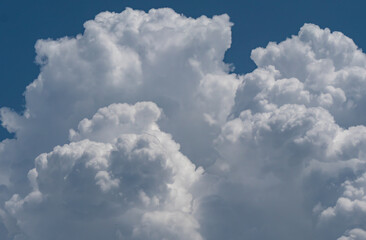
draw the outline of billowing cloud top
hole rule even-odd
[[[306,23],[298,34],[280,43],[269,43],[267,47],[254,49],[251,57],[258,67],[253,72],[241,75],[230,73],[230,66],[223,62],[224,55],[231,43],[231,24],[227,15],[193,19],[182,16],[169,9],[152,10],[145,12],[127,9],[121,13],[104,12],[84,24],[85,32],[75,37],[55,40],[39,40],[36,45],[36,60],[40,67],[40,75],[25,90],[26,105],[24,113],[19,114],[7,108],[0,108],[0,119],[3,126],[16,137],[0,142],[0,238],[20,240],[76,239],[190,239],[194,240],[251,239],[331,239],[347,240],[366,239],[366,110],[366,56],[346,35]]]

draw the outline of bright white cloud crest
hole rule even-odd
[[[306,23],[298,34],[280,43],[269,43],[267,47],[253,50],[251,57],[258,67],[252,72],[242,75],[230,73],[230,66],[223,62],[224,55],[231,43],[231,24],[227,15],[193,19],[182,16],[167,8],[145,12],[127,9],[119,14],[106,12],[85,23],[85,32],[73,38],[37,41],[37,61],[41,68],[39,76],[25,91],[26,109],[21,115],[7,108],[0,108],[0,118],[3,126],[17,137],[0,142],[0,239],[34,240],[63,239],[221,239],[365,239],[366,200],[366,112],[363,107],[366,102],[366,56],[346,35]]]

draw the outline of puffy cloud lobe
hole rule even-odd
[[[251,57],[258,67],[253,73],[245,75],[245,80],[237,97],[236,112],[239,113],[246,108],[248,103],[247,97],[253,102],[251,106],[253,110],[263,110],[273,105],[280,106],[287,103],[303,104],[309,107],[321,106],[329,111],[334,117],[337,123],[345,127],[364,123],[366,119],[363,107],[365,100],[364,92],[366,85],[365,73],[366,69],[366,57],[353,41],[339,32],[332,32],[328,29],[320,29],[317,25],[305,24],[300,30],[298,36],[294,36],[278,44],[270,42],[266,48],[258,48],[252,51]]]
[[[42,154],[35,159],[35,168],[29,171],[28,176],[33,191],[23,198],[16,194],[5,204],[6,209],[17,221],[18,226],[28,239],[49,239],[57,235],[56,239],[99,239],[103,236],[109,239],[147,239],[203,239],[197,231],[199,226],[192,213],[192,196],[189,189],[199,178],[203,169],[198,169],[183,155],[179,152],[179,145],[174,142],[169,135],[160,131],[156,123],[151,132],[149,128],[156,121],[161,112],[154,103],[145,102],[133,105],[116,104],[100,109],[90,120],[85,119],[80,122],[79,127],[89,121],[88,138],[61,146],[55,147],[52,152]],[[106,136],[111,137],[108,141],[99,142],[101,131],[106,131]],[[124,126],[130,126],[128,134],[123,131]],[[74,230],[88,228],[94,226],[86,231]],[[123,120],[118,123],[110,119]],[[76,132],[81,136],[85,132]],[[112,138],[110,130],[114,130]]]
[[[141,133],[145,132],[146,133],[160,130],[156,123],[156,121],[160,118],[161,110],[154,104],[143,102],[139,102],[132,106],[127,104],[115,104],[99,109],[96,114],[95,113],[91,119],[84,118],[78,125],[78,130],[70,130],[70,140],[75,141],[83,139],[88,139],[101,142],[110,142],[116,137],[116,133],[121,134],[133,133],[137,132]]]
[[[361,240],[366,238],[366,231],[365,231],[361,229],[353,229],[347,233],[347,236],[343,236],[337,239],[340,240]]]
[[[364,174],[353,181],[347,180],[342,185],[344,189],[342,196],[340,196],[333,207],[329,207],[323,210],[320,215],[321,224],[328,226],[328,225],[337,226],[341,227],[346,228],[350,225],[354,226],[358,226],[360,228],[364,228],[366,227],[364,223],[366,219],[366,198],[364,190],[366,185],[366,174]],[[349,239],[359,239],[354,236],[365,236],[364,231],[362,235],[360,230],[352,230],[349,234]],[[352,234],[352,231],[356,233]]]
[[[360,226],[364,222],[363,199],[363,188],[353,186],[345,180],[355,178],[366,170],[366,161],[364,149],[366,128],[362,126],[344,129],[338,126],[328,111],[320,107],[314,108],[307,108],[303,105],[287,104],[273,110],[254,114],[249,110],[243,111],[238,118],[233,119],[223,126],[222,132],[216,143],[221,158],[211,167],[206,170],[216,175],[210,183],[214,182],[216,187],[205,197],[201,201],[201,210],[203,215],[212,219],[208,222],[203,219],[202,229],[210,239],[219,239],[224,237],[228,229],[235,233],[229,239],[239,239],[244,236],[253,239],[262,239],[270,236],[281,239],[291,239],[297,234],[296,239],[335,239],[345,232],[351,226]],[[226,227],[219,233],[213,233],[208,230],[214,226],[224,226],[227,221],[241,224]],[[353,198],[349,199],[342,197],[337,200],[341,186],[348,188],[345,192],[348,196],[352,193]],[[337,201],[337,206],[326,208],[330,205]],[[291,226],[293,233],[288,231],[287,226]],[[228,209],[222,214],[222,208]],[[215,195],[217,199],[209,196]]]
[[[296,239],[309,239],[313,233],[312,224],[312,203],[320,200],[323,196],[318,193],[325,189],[320,185],[307,192],[301,192],[307,183],[311,184],[312,176],[305,174],[307,168],[313,160],[323,161],[326,154],[325,148],[340,129],[334,122],[332,116],[325,110],[321,108],[309,108],[299,105],[285,105],[275,111],[254,114],[249,110],[242,112],[239,117],[228,122],[223,128],[221,136],[217,140],[216,145],[221,155],[219,161],[207,171],[215,173],[219,178],[214,180],[217,187],[213,191],[217,199],[207,197],[203,199],[201,208],[204,216],[211,216],[211,222],[203,222],[202,227],[209,239],[219,239],[224,237],[229,228],[232,233],[228,238],[235,239],[247,238],[254,239],[265,239],[270,237],[281,239],[293,239],[296,233]],[[225,227],[218,233],[208,231],[214,226],[225,226],[225,222],[238,223],[233,226]],[[290,232],[286,226],[291,226]],[[304,207],[303,204],[310,205]],[[223,213],[222,208],[226,209]]]

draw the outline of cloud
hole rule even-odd
[[[17,225],[22,233],[14,238],[25,236],[30,239],[79,239],[83,238],[94,239],[105,237],[112,239],[147,239],[160,239],[168,237],[170,239],[203,239],[197,231],[199,225],[192,215],[192,196],[189,189],[200,177],[203,168],[197,168],[179,150],[179,145],[172,140],[170,135],[160,131],[155,122],[160,112],[156,105],[150,102],[142,102],[134,105],[116,104],[101,109],[89,120],[85,119],[80,122],[81,131],[75,133],[82,137],[85,132],[85,124],[89,126],[86,139],[55,147],[52,152],[40,154],[35,160],[35,167],[27,175],[33,191],[23,198],[16,194],[4,203],[6,211],[17,220]],[[100,139],[101,131],[106,133],[108,140]],[[124,126],[128,126],[129,134],[123,131]]]
[[[103,237],[110,239],[145,239],[147,235],[157,239],[201,239],[198,222],[193,214],[193,197],[190,189],[202,173],[202,168],[197,168],[181,151],[191,158],[196,165],[209,165],[215,152],[211,143],[215,137],[212,132],[218,132],[233,104],[236,90],[241,80],[236,74],[228,74],[229,66],[223,62],[224,55],[231,43],[231,24],[227,15],[194,19],[182,16],[169,9],[151,10],[147,13],[128,9],[120,13],[103,12],[84,24],[85,32],[73,38],[39,40],[36,44],[36,60],[40,67],[40,75],[26,89],[24,94],[26,102],[24,113],[19,114],[7,108],[0,108],[0,119],[3,126],[10,132],[15,133],[16,138],[4,140],[0,145],[1,173],[1,233],[9,239],[54,239],[56,232],[60,239],[99,239]],[[198,133],[195,138],[191,139],[191,133]],[[180,143],[175,143],[170,134]]]
[[[279,43],[269,43],[267,47],[254,49],[251,56],[257,67],[253,72],[241,75],[230,72],[230,66],[223,61],[225,52],[231,45],[231,24],[227,15],[193,19],[180,15],[169,9],[154,9],[147,12],[127,9],[121,13],[104,12],[84,24],[85,33],[73,37],[51,40],[39,40],[36,45],[36,60],[40,67],[39,77],[25,89],[25,113],[19,114],[8,108],[0,108],[0,119],[3,127],[16,134],[14,139],[6,139],[0,143],[0,237],[6,239],[42,240],[47,239],[211,239],[363,239],[365,226],[366,114],[364,110],[366,86],[366,55],[344,34],[306,23],[296,35]]]
[[[358,228],[366,228],[366,226],[364,223],[366,219],[366,198],[364,190],[366,183],[366,175],[364,172],[363,175],[351,181],[347,180],[342,184],[343,194],[339,197],[334,205],[323,210],[320,215],[320,220],[322,225],[329,226],[337,226],[344,229],[351,225],[352,226],[358,226]],[[361,229],[357,229],[349,231],[349,238],[339,238],[342,239],[362,239],[361,236],[366,237],[365,232]]]
[[[353,229],[347,233],[347,236],[343,236],[337,240],[361,240],[366,238],[366,232],[364,230],[360,229]]]
[[[252,51],[252,58],[258,67],[253,72],[245,74],[236,94],[235,103],[232,113],[214,142],[219,155],[214,165],[205,170],[215,175],[208,180],[215,185],[201,201],[202,232],[209,239],[245,239],[335,239],[347,232],[352,236],[352,228],[364,228],[363,184],[354,186],[353,181],[362,182],[360,178],[365,171],[366,162],[364,148],[365,142],[365,113],[363,109],[365,97],[361,92],[366,82],[364,77],[365,65],[365,56],[352,41],[341,33],[323,29],[311,24],[305,24],[300,30],[299,34],[279,43],[269,43],[266,48],[258,48]],[[357,199],[338,195],[346,187],[344,195],[350,194],[351,189],[361,195]],[[211,231],[215,226],[220,226],[220,230]]]
[[[39,40],[36,44],[36,60],[42,70],[36,80],[27,87],[25,93],[26,107],[24,114],[20,115],[7,108],[2,108],[0,114],[2,125],[15,134],[17,139],[13,144],[19,153],[14,156],[7,155],[1,158],[14,163],[23,169],[16,169],[13,177],[11,172],[9,178],[18,178],[25,175],[32,166],[33,160],[40,153],[49,151],[55,146],[67,143],[69,129],[76,128],[81,119],[92,116],[98,109],[114,103],[126,103],[133,104],[139,101],[154,101],[165,113],[160,122],[162,128],[172,134],[189,156],[202,165],[208,165],[209,157],[201,152],[202,147],[209,149],[213,152],[211,144],[213,137],[209,133],[214,129],[219,130],[218,124],[224,121],[234,101],[235,91],[241,80],[234,74],[227,74],[229,66],[223,62],[224,55],[231,43],[231,24],[227,15],[216,16],[211,19],[203,16],[197,19],[187,18],[169,9],[152,10],[148,13],[127,9],[120,14],[105,12],[97,15],[95,19],[85,22],[85,32],[73,38],[63,38],[55,40]],[[189,132],[202,131],[193,142],[189,136]],[[26,177],[18,180],[23,185]],[[221,103],[220,97],[225,96],[225,101]],[[208,144],[198,146],[198,141]],[[225,77],[225,81],[218,81]],[[32,140],[36,137],[37,141]]]
[[[248,87],[242,89],[239,97],[245,97],[252,90],[251,95],[257,95],[255,100],[257,109],[267,107],[267,102],[278,105],[289,103],[303,104],[309,107],[320,106],[328,110],[334,117],[340,126],[347,127],[365,123],[366,115],[363,106],[365,102],[364,90],[366,86],[365,74],[366,64],[366,57],[351,39],[338,32],[332,32],[328,29],[320,29],[317,25],[305,24],[300,30],[298,35],[290,38],[278,44],[270,42],[266,48],[258,48],[252,51],[251,57],[259,68],[251,74],[246,75]],[[243,104],[238,98],[237,111],[243,110]],[[265,76],[261,81],[259,76]]]

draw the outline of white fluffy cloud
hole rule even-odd
[[[300,30],[299,34],[279,43],[269,43],[266,48],[259,48],[252,51],[252,58],[258,66],[253,72],[244,75],[243,81],[238,89],[231,117],[222,127],[221,135],[215,140],[215,145],[220,155],[216,163],[206,170],[215,174],[214,180],[216,187],[202,201],[202,215],[215,219],[207,223],[203,220],[202,228],[209,239],[224,239],[228,228],[234,234],[229,239],[239,239],[245,236],[249,239],[336,239],[345,234],[351,239],[361,235],[359,228],[364,228],[365,217],[362,175],[366,169],[365,145],[366,141],[365,112],[363,108],[365,103],[365,83],[366,57],[349,38],[338,32],[331,33],[329,29],[321,29],[315,25],[305,24]],[[220,231],[212,233],[209,229],[215,226],[224,226]],[[228,220],[235,224],[228,226],[224,225]]]
[[[1,108],[0,117],[3,126],[9,131],[16,133],[17,141],[6,145],[15,145],[19,154],[7,153],[8,162],[14,162],[27,171],[36,156],[42,152],[49,151],[56,145],[67,143],[69,129],[77,127],[78,122],[85,117],[90,117],[100,108],[113,103],[134,103],[140,101],[154,101],[164,110],[164,116],[160,122],[161,127],[174,135],[190,157],[194,157],[196,162],[205,165],[209,158],[201,152],[202,147],[212,151],[211,143],[213,138],[209,132],[224,121],[234,101],[235,91],[241,80],[234,74],[227,74],[228,66],[222,61],[226,50],[231,46],[231,24],[227,15],[216,16],[211,19],[204,17],[196,19],[187,18],[169,9],[152,10],[148,13],[127,9],[120,14],[105,12],[98,15],[95,19],[85,23],[85,32],[73,38],[64,38],[56,40],[39,40],[36,45],[37,61],[41,68],[40,76],[25,90],[26,109],[22,116],[6,108]],[[188,139],[189,131],[202,133],[194,139]],[[199,146],[198,142],[207,143]],[[26,154],[27,160],[22,160]],[[32,140],[36,137],[37,141]]]
[[[365,239],[366,202],[365,198],[366,178],[366,94],[366,56],[346,35],[306,23],[298,34],[280,43],[269,43],[267,47],[254,49],[251,56],[258,67],[252,72],[242,75],[230,73],[230,67],[222,61],[231,43],[231,24],[227,15],[193,19],[182,16],[169,9],[152,10],[145,12],[127,9],[120,14],[104,12],[84,24],[85,32],[73,38],[37,41],[36,60],[40,67],[40,75],[25,91],[26,108],[22,115],[7,108],[0,108],[1,125],[17,137],[0,142],[0,238],[23,240],[68,239],[218,239]]]
[[[183,155],[179,151],[179,145],[172,140],[170,135],[160,131],[155,123],[161,112],[154,103],[144,102],[133,105],[115,104],[101,109],[89,120],[84,118],[79,125],[79,132],[74,132],[75,136],[85,139],[54,148],[52,152],[40,154],[35,160],[35,168],[29,171],[28,178],[33,191],[23,198],[16,194],[5,202],[5,208],[9,214],[17,220],[17,226],[21,234],[14,233],[16,238],[25,237],[31,239],[99,239],[103,237],[113,239],[202,239],[197,230],[199,225],[192,214],[192,196],[189,189],[200,177],[202,169],[198,169]],[[107,137],[101,137],[101,132],[105,132]]]
[[[299,34],[280,43],[269,43],[266,48],[258,48],[252,51],[252,58],[259,68],[252,73],[247,75],[239,94],[236,108],[238,112],[246,108],[245,104],[253,104],[249,106],[254,110],[263,110],[274,105],[280,106],[287,103],[303,104],[308,107],[320,106],[328,110],[334,117],[339,125],[346,127],[366,123],[366,113],[363,108],[365,103],[366,75],[366,56],[351,40],[339,32],[331,33],[329,29],[320,29],[317,25],[305,24],[300,30]]]
[[[85,23],[85,32],[73,38],[39,40],[36,45],[37,61],[41,69],[39,76],[25,91],[26,109],[22,115],[7,108],[0,108],[1,124],[10,132],[14,132],[17,138],[4,140],[0,145],[1,183],[0,195],[1,205],[1,235],[8,238],[51,239],[57,231],[61,239],[99,239],[105,235],[109,239],[145,239],[149,236],[154,239],[201,239],[198,229],[199,224],[193,215],[191,185],[196,182],[202,172],[201,168],[195,171],[195,166],[180,151],[180,147],[196,164],[207,165],[215,160],[210,157],[216,153],[211,143],[215,137],[211,132],[218,132],[233,104],[236,90],[242,80],[237,75],[228,73],[230,67],[223,62],[224,55],[231,43],[231,24],[227,15],[194,19],[182,16],[169,9],[152,10],[147,13],[126,8],[121,14],[107,12],[101,13],[95,19]],[[175,140],[179,140],[179,145],[167,134],[160,131],[157,121],[163,130],[172,134]],[[154,101],[148,104],[141,101]]]

